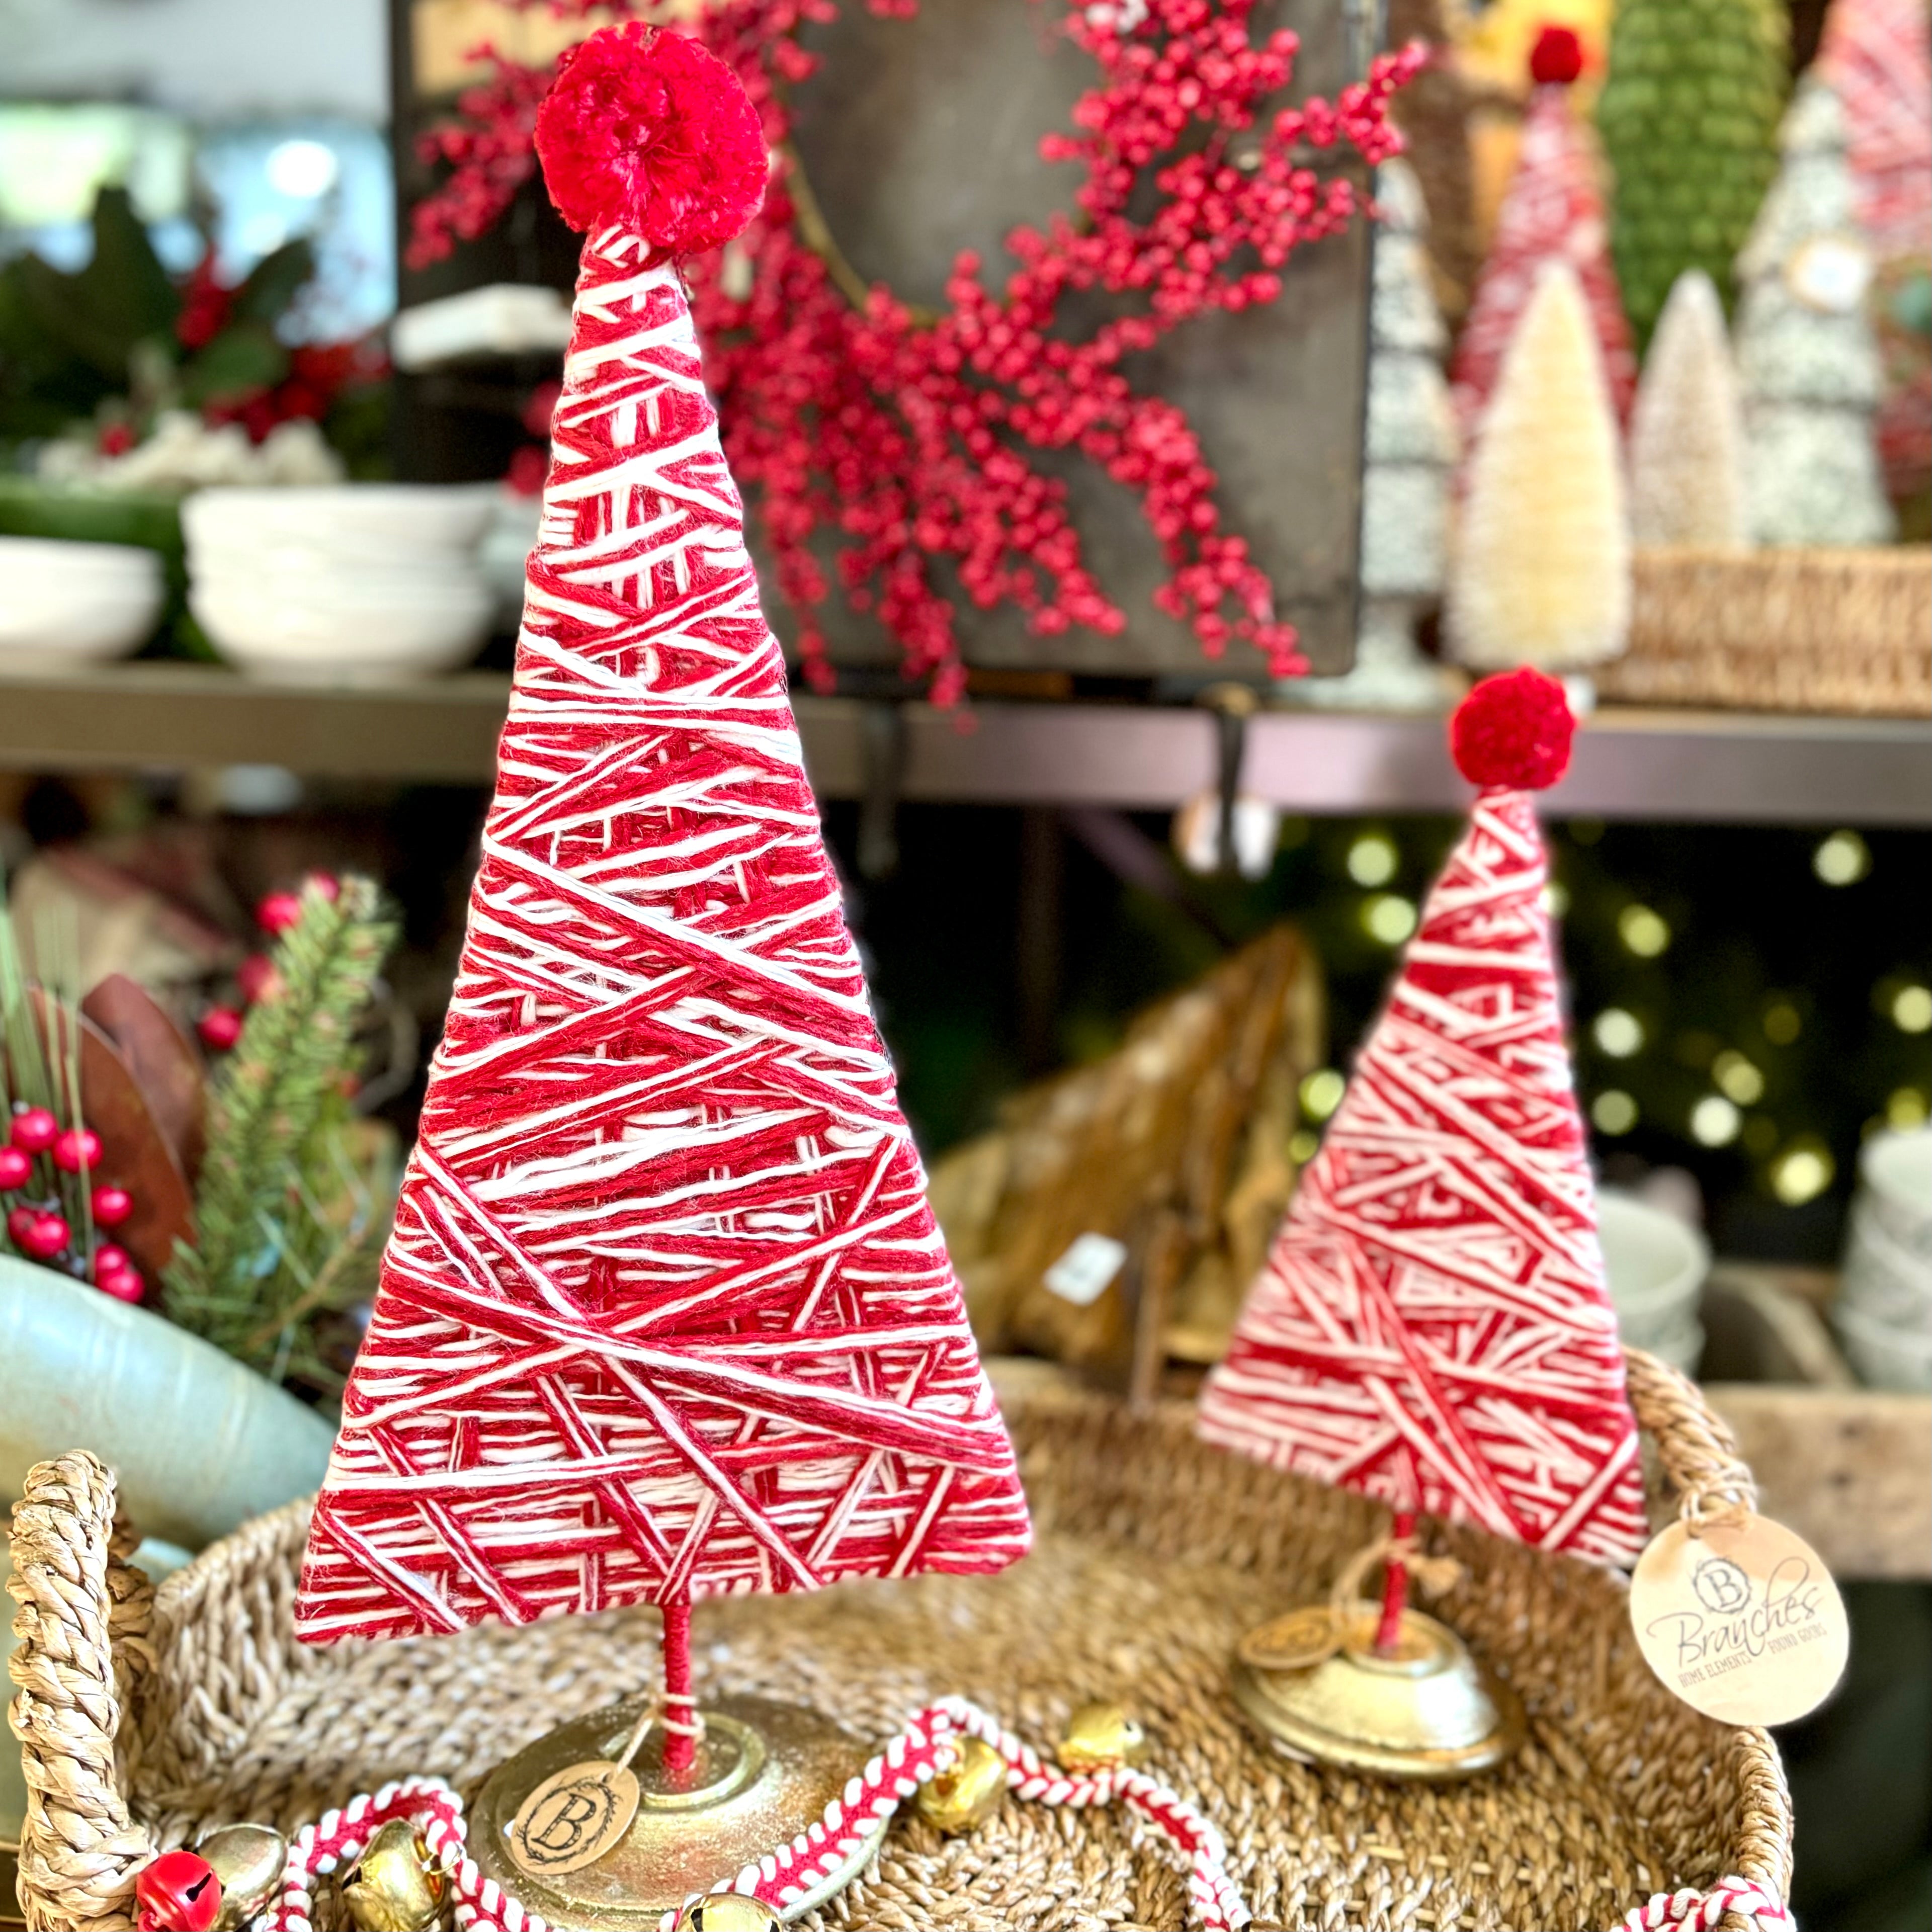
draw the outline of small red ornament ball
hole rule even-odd
[[[36,1260],[49,1260],[60,1254],[69,1244],[71,1232],[65,1219],[56,1213],[34,1212],[31,1219],[16,1227],[14,1212],[8,1216],[9,1231],[23,1252]]]
[[[133,1197],[127,1190],[113,1185],[97,1187],[92,1192],[91,1204],[92,1218],[98,1226],[111,1228],[119,1226],[128,1220],[135,1207]]]
[[[138,1932],[210,1932],[220,1907],[220,1885],[213,1868],[201,1856],[184,1849],[162,1852],[140,1871],[135,1881]]]
[[[1568,767],[1575,723],[1564,688],[1558,680],[1526,667],[1485,679],[1474,687],[1457,708],[1450,722],[1450,746],[1455,762],[1466,778],[1483,788],[1540,790],[1557,784]]]
[[[249,956],[236,970],[237,988],[244,1003],[252,1006],[274,998],[280,989],[281,979],[272,959],[267,954],[258,953]]]
[[[22,1204],[10,1210],[6,1218],[6,1227],[9,1238],[17,1248],[26,1252],[32,1231],[39,1218],[40,1210]]]
[[[0,1145],[0,1190],[14,1191],[25,1185],[32,1177],[32,1166],[31,1158],[19,1148],[10,1144]]]
[[[102,1155],[102,1143],[98,1133],[85,1127],[67,1130],[58,1137],[52,1147],[52,1156],[55,1165],[65,1172],[76,1174],[97,1166]]]
[[[93,1266],[97,1276],[124,1270],[131,1266],[130,1258],[124,1250],[113,1244],[104,1242],[95,1248]]]
[[[616,225],[636,234],[666,255],[690,254],[718,246],[737,236],[760,208],[770,166],[758,116],[736,74],[714,55],[682,34],[633,20],[601,29],[562,57],[555,84],[537,112],[534,141],[551,198],[566,223],[580,232]]]
[[[259,903],[255,914],[260,928],[272,934],[280,934],[298,922],[302,916],[302,902],[298,893],[278,891],[266,896]]]
[[[1572,85],[1580,76],[1585,64],[1582,40],[1574,29],[1562,25],[1546,24],[1541,28],[1530,54],[1531,79],[1538,85]]]
[[[130,1304],[137,1304],[144,1298],[146,1285],[140,1274],[130,1267],[110,1271],[97,1271],[95,1285],[99,1290],[112,1298]]]
[[[225,1052],[233,1048],[240,1037],[243,1026],[242,1016],[232,1008],[219,1006],[209,1008],[196,1022],[196,1031],[204,1046],[213,1051]]]
[[[52,1148],[60,1132],[56,1119],[48,1109],[31,1106],[16,1113],[12,1118],[9,1137],[12,1145],[24,1154],[36,1156]]]

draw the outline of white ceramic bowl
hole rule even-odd
[[[236,597],[338,608],[404,605],[468,597],[487,587],[482,574],[473,564],[460,561],[418,561],[406,565],[328,566],[250,569],[229,565],[195,569],[192,580],[197,589],[226,599]]]
[[[1932,1126],[1906,1132],[1881,1132],[1866,1144],[1860,1158],[1861,1190],[1869,1201],[1873,1218],[1894,1242],[1922,1263],[1928,1272],[1928,1291],[1932,1293]]]
[[[278,538],[331,548],[368,543],[418,550],[474,548],[494,514],[494,486],[350,484],[310,488],[214,488],[198,492],[183,505],[183,529],[192,553],[204,544],[216,547],[266,544]]]
[[[123,656],[146,640],[158,619],[166,596],[161,560],[155,552],[133,546],[0,536],[0,662],[13,668],[46,669]]]
[[[1701,1234],[1677,1216],[1640,1199],[1613,1190],[1602,1190],[1597,1196],[1600,1234],[1612,1299],[1620,1313],[1658,1319],[1688,1309],[1694,1310],[1710,1264],[1710,1249]]]
[[[1904,1329],[1884,1322],[1841,1300],[1832,1309],[1832,1320],[1849,1362],[1862,1381],[1872,1388],[1916,1393],[1932,1393],[1932,1334]]]
[[[254,676],[286,682],[360,683],[397,680],[454,668],[469,660],[488,633],[492,610],[490,593],[478,583],[461,593],[412,598],[349,600],[322,604],[264,592],[226,592],[196,584],[190,593],[190,609],[224,656]]]

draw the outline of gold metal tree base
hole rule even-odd
[[[1447,1782],[1489,1769],[1513,1755],[1522,1742],[1526,1719],[1518,1697],[1478,1664],[1459,1636],[1434,1619],[1412,1608],[1403,1612],[1400,1644],[1393,1656],[1378,1656],[1372,1648],[1379,1611],[1363,1602],[1348,1616],[1344,1639],[1327,1654],[1298,1668],[1270,1668],[1251,1659],[1266,1651],[1255,1641],[1290,1620],[1281,1619],[1244,1643],[1233,1665],[1233,1691],[1245,1714],[1276,1747],[1294,1758],[1389,1779]],[[1328,1621],[1326,1606],[1305,1612],[1311,1628]]]
[[[648,1700],[620,1703],[559,1727],[497,1768],[486,1782],[476,1806],[468,1848],[483,1874],[563,1932],[653,1932],[662,1914],[725,1880],[815,1822],[866,1760],[866,1747],[836,1724],[808,1709],[753,1697],[734,1696],[704,1707],[705,1733],[692,1774],[680,1784],[664,1772],[662,1729],[651,1731],[630,1763],[641,1794],[635,1820],[620,1842],[591,1865],[542,1879],[526,1870],[512,1853],[509,1830],[526,1797],[552,1774],[583,1761],[620,1756]],[[785,1912],[794,1918],[840,1892],[867,1864],[886,1827],[884,1822],[840,1866]]]

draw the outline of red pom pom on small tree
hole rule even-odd
[[[1529,63],[1530,76],[1536,85],[1573,85],[1581,75],[1585,63],[1583,46],[1580,36],[1571,27],[1549,23],[1542,27],[1532,50]]]
[[[537,112],[534,140],[550,196],[566,223],[579,231],[622,226],[668,255],[698,254],[734,238],[759,210],[770,166],[758,116],[737,76],[708,50],[682,34],[633,20],[601,30],[563,56],[554,86]]]
[[[1548,788],[1562,779],[1569,765],[1575,722],[1564,687],[1558,680],[1529,666],[1487,678],[1474,686],[1450,719],[1450,746],[1456,764],[1466,778],[1479,786],[1528,790]]]

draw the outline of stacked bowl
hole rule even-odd
[[[1710,1250],[1701,1234],[1679,1217],[1634,1196],[1604,1189],[1598,1196],[1600,1236],[1620,1338],[1688,1374],[1695,1374],[1706,1338],[1700,1315],[1702,1287],[1710,1266]]]
[[[143,643],[153,631],[166,597],[162,560],[154,551],[133,545],[0,536],[0,668],[44,671],[123,656]]]
[[[455,668],[472,657],[489,631],[495,602],[478,560],[478,546],[493,517],[494,487],[352,484],[326,487],[208,489],[188,500],[183,509],[194,616],[219,652],[245,670],[265,678],[306,682],[387,682]]]
[[[1862,1378],[1872,1387],[1932,1393],[1932,1126],[1908,1132],[1881,1132],[1867,1142],[1860,1160],[1860,1186],[1851,1211],[1840,1293],[1832,1316],[1846,1357]]]

